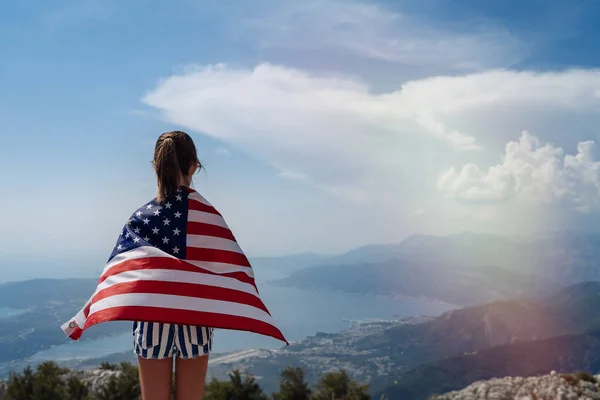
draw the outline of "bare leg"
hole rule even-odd
[[[176,359],[176,400],[202,400],[204,391],[209,356],[205,355],[197,358],[188,360]]]
[[[142,397],[143,400],[171,400],[173,359],[169,358],[158,360],[148,359],[144,359],[138,356],[138,364]]]

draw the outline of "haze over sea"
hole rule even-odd
[[[270,306],[272,314],[290,341],[296,341],[319,332],[335,332],[347,328],[353,321],[369,319],[400,317],[419,315],[438,315],[454,306],[429,299],[395,298],[369,295],[365,296],[331,292],[306,290],[296,288],[280,287],[264,283],[260,286],[261,295]],[[78,342],[68,342],[65,338],[65,343],[40,352],[32,357],[36,362],[43,359],[64,360],[79,358],[95,358],[118,352],[129,351],[132,347],[132,333],[128,331],[122,334],[91,340],[82,340]],[[215,332],[214,351],[218,353],[254,348],[276,348],[281,346],[280,342],[256,334],[220,330]]]

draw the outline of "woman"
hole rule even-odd
[[[222,216],[203,196],[191,188],[192,175],[201,167],[193,140],[185,132],[175,131],[162,134],[156,142],[153,164],[158,185],[158,192],[156,197],[136,210],[124,226],[101,275],[96,290],[81,310],[60,327],[70,339],[78,340],[86,329],[97,324],[113,321],[133,321],[134,351],[138,358],[142,395],[144,400],[170,400],[174,357],[176,399],[202,399],[209,353],[212,349],[213,328],[247,331],[269,336],[288,343],[284,336],[276,326],[266,306],[260,298],[251,265]]]
[[[134,351],[137,355],[142,396],[143,400],[163,400],[170,399],[173,365],[173,358],[175,358],[175,384],[176,398],[181,400],[202,399],[209,356],[212,346],[213,328],[147,322],[133,322]],[[192,177],[197,170],[202,167],[198,159],[195,144],[189,135],[179,130],[162,134],[156,142],[153,163],[158,185],[157,202],[162,203],[170,197],[174,196],[178,189],[191,186]]]

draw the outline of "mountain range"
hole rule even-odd
[[[295,270],[286,278],[274,279],[273,283],[279,285],[332,290],[364,294],[400,295],[432,298],[458,305],[469,305],[509,298],[542,298],[566,286],[591,280],[600,280],[600,269],[597,264],[600,259],[600,234],[549,235],[539,238],[526,238],[467,233],[442,237],[419,235],[412,236],[398,244],[365,246],[341,255],[316,259],[319,265]]]
[[[468,267],[479,267],[489,265],[526,275],[545,276],[567,285],[588,280],[600,280],[600,270],[597,265],[600,260],[600,233],[567,232],[553,233],[532,237],[506,236],[465,232],[447,236],[414,235],[396,244],[364,246],[340,255],[325,257],[316,257],[314,265],[333,265],[367,263],[376,263],[393,259],[418,261],[422,263],[438,264],[442,266],[457,265]]]
[[[244,369],[261,378],[261,387],[270,388],[276,384],[276,371],[288,365],[302,366],[307,372],[307,377],[313,381],[324,372],[344,368],[357,380],[370,383],[373,393],[385,394],[391,399],[426,399],[428,395],[461,388],[477,380],[506,375],[548,373],[552,370],[571,372],[578,370],[597,371],[600,355],[600,282],[589,282],[572,286],[541,300],[506,300],[449,311],[438,317],[396,321],[364,323],[346,332],[326,334],[321,333],[285,348],[223,357],[211,368],[213,375],[222,376],[232,368]]]
[[[600,270],[597,264],[600,259],[600,234],[550,234],[535,239],[464,233],[445,237],[415,235],[398,244],[365,246],[340,255],[302,254],[288,257],[252,259],[258,281],[363,294],[377,294],[435,298],[456,305],[457,309],[436,318],[368,324],[356,331],[327,334],[321,333],[286,348],[259,352],[257,356],[230,358],[213,368],[216,374],[232,367],[246,368],[264,380],[289,364],[303,365],[311,378],[333,368],[347,368],[358,380],[370,382],[374,392],[396,395],[406,393],[422,396],[460,388],[475,380],[514,374],[544,373],[549,368],[558,370],[598,368],[595,357],[586,350],[597,351],[596,342],[600,328],[600,282]],[[77,310],[95,288],[96,278],[84,279],[40,279],[0,285],[0,306],[20,310],[20,314],[0,319],[0,362],[22,360],[40,350],[64,342],[64,336],[57,327]],[[104,336],[131,328],[127,323],[95,326],[86,335],[90,338]]]

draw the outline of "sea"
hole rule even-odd
[[[390,319],[398,317],[419,316],[436,316],[457,306],[433,300],[401,297],[396,298],[385,296],[352,294],[322,290],[311,290],[292,287],[284,287],[263,283],[259,287],[262,298],[285,337],[291,342],[299,341],[318,332],[333,333],[349,328],[354,322],[375,319]],[[62,361],[77,359],[98,358],[132,349],[132,331],[128,330],[121,334],[90,340],[82,339],[76,342],[65,339],[65,343],[40,351],[31,357],[31,361],[55,360]],[[279,348],[286,345],[277,340],[252,333],[222,330],[215,330],[213,353],[225,353],[258,348]],[[11,312],[0,308],[0,313]]]
[[[0,307],[0,318],[4,318],[20,314],[24,312],[26,311],[24,310],[16,310],[11,308],[5,307]]]

